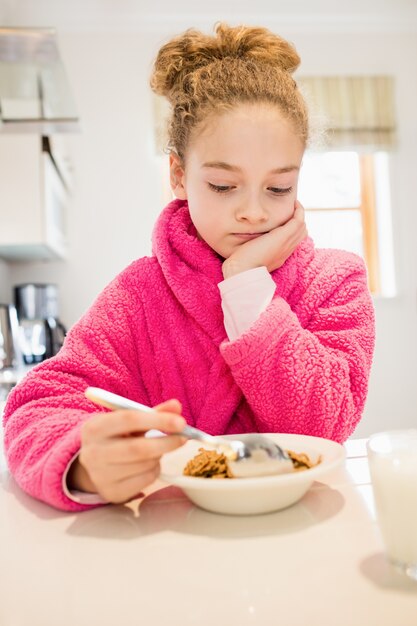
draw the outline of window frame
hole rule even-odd
[[[360,204],[356,207],[311,207],[305,208],[305,212],[325,212],[358,211],[361,217],[364,258],[368,273],[368,282],[370,290],[373,294],[379,294],[381,286],[380,280],[378,244],[377,219],[376,199],[375,186],[375,175],[374,158],[372,153],[364,154],[357,152],[359,161],[360,191]]]

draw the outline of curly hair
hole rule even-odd
[[[161,47],[154,62],[150,83],[153,92],[167,98],[171,106],[171,114],[168,123],[168,151],[175,151],[181,158],[185,158],[185,154],[194,130],[203,126],[214,114],[232,109],[241,103],[265,103],[277,106],[284,117],[292,122],[295,132],[306,145],[309,133],[308,113],[304,99],[291,75],[299,65],[300,59],[293,45],[265,28],[244,26],[231,27],[221,22],[215,25],[215,36],[206,35],[194,29],[189,29],[169,41]]]

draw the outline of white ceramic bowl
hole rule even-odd
[[[201,442],[190,440],[182,447],[163,456],[161,462],[161,480],[180,487],[195,505],[212,512],[237,515],[260,514],[279,510],[287,507],[300,500],[315,480],[342,464],[345,458],[345,451],[342,445],[327,439],[294,434],[269,434],[265,434],[285,449],[289,449],[299,453],[306,452],[312,461],[316,461],[321,454],[322,460],[320,464],[310,469],[287,474],[249,478],[221,479],[210,479],[183,475],[183,470],[187,462],[197,454],[200,447],[204,447]],[[237,434],[228,438],[238,438]]]

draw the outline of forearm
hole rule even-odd
[[[83,510],[87,507],[68,498],[63,489],[63,476],[68,465],[80,447],[80,428],[83,421],[88,418],[88,414],[82,411],[62,408],[53,409],[47,408],[41,404],[37,406],[32,402],[28,402],[9,415],[4,429],[4,440],[6,457],[9,468],[19,486],[33,497],[43,501],[60,510],[73,511]]]
[[[253,411],[260,431],[283,432],[299,432],[343,441],[351,434],[360,418],[366,396],[370,363],[369,350],[363,350],[353,332],[350,345],[342,335],[338,338],[334,332],[333,346],[323,345],[313,333],[301,327],[297,317],[285,301],[279,298],[274,300],[269,308],[242,337],[231,343],[222,345],[222,353],[236,381]]]
[[[259,267],[239,274],[224,280],[218,284],[219,289],[222,297],[222,308],[224,316],[224,323],[227,334],[230,341],[234,340],[247,330],[258,318],[271,302],[276,288],[275,284],[271,276],[265,267]]]

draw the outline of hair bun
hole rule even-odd
[[[153,73],[151,79],[151,87],[155,93],[165,96],[169,99],[172,92],[183,87],[185,76],[200,68],[210,64],[217,60],[228,58],[238,58],[252,60],[257,63],[272,65],[284,71],[291,73],[299,66],[300,59],[293,45],[287,41],[263,27],[238,26],[231,27],[221,22],[215,25],[216,36],[206,35],[195,29],[189,29],[182,34],[172,39],[160,49],[154,64]]]
[[[230,27],[224,23],[218,23],[215,28],[219,41],[219,46],[223,57],[231,57],[252,59],[260,63],[264,63],[278,67],[282,70],[293,73],[300,63],[300,58],[297,53],[295,47],[289,42],[265,28],[245,26]]]

